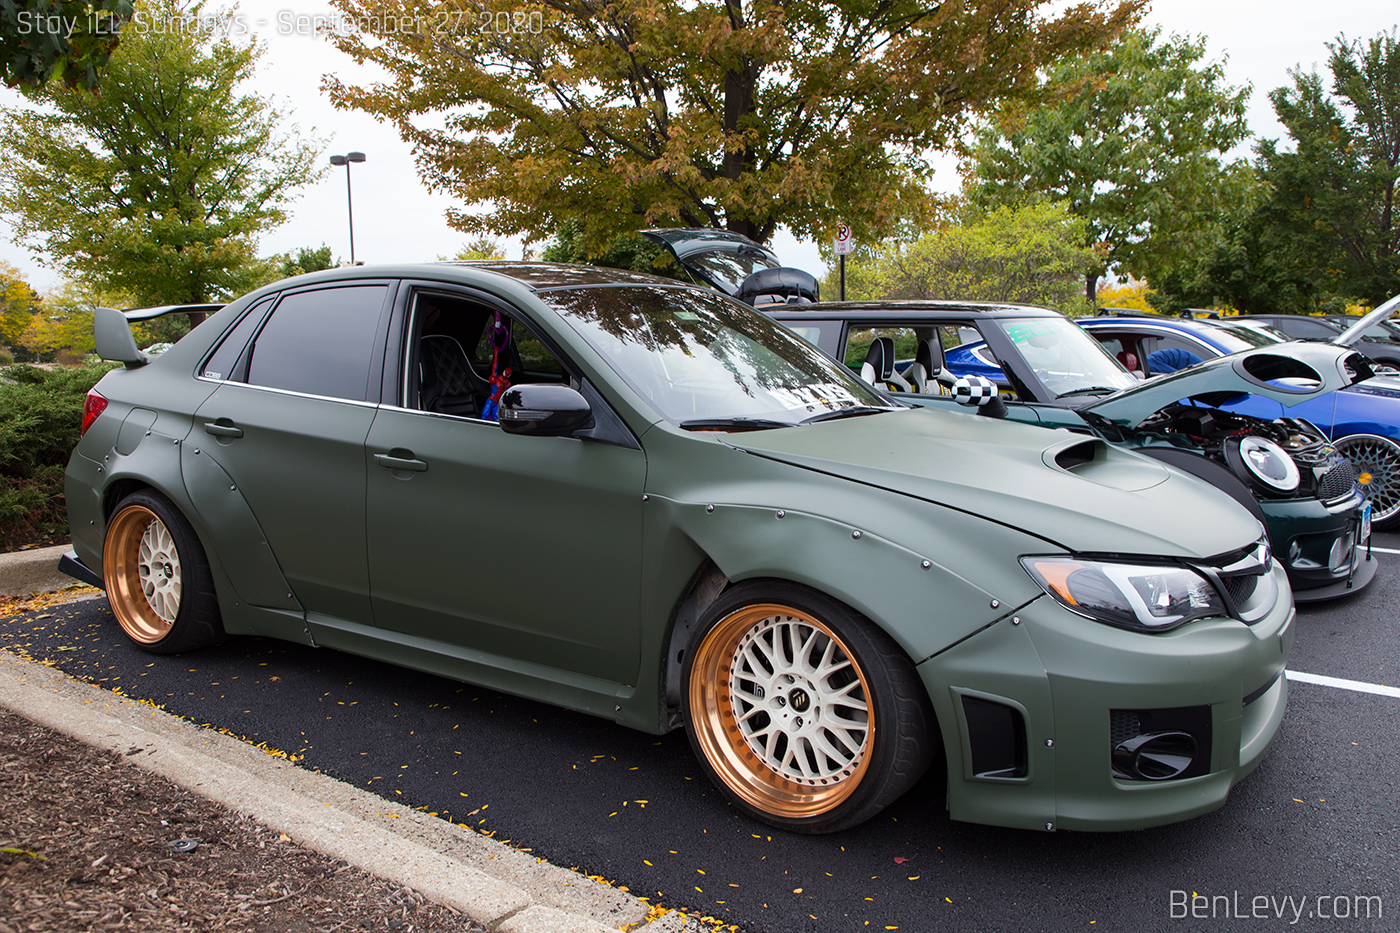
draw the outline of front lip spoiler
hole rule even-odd
[[[77,556],[75,551],[68,551],[60,557],[58,567],[59,571],[84,583],[99,588],[105,588],[105,584],[100,574],[87,567]]]
[[[1341,580],[1335,583],[1313,588],[1295,589],[1293,593],[1294,603],[1307,603],[1331,599],[1360,592],[1372,581],[1377,572],[1379,562],[1371,556],[1361,558],[1349,580]]]

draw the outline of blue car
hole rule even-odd
[[[1359,379],[1339,390],[1305,399],[1290,407],[1287,414],[1315,424],[1356,465],[1373,507],[1373,521],[1379,526],[1400,525],[1400,377],[1382,374]],[[1079,320],[1079,324],[1092,335],[1131,372],[1149,378],[1176,371],[1196,363],[1264,346],[1288,346],[1286,336],[1230,319],[1215,321],[1139,316],[1116,316]],[[1279,418],[1280,405],[1260,396],[1252,395],[1218,405],[1225,410],[1261,418]],[[1351,346],[1388,314],[1400,307],[1400,298],[1391,300],[1331,342],[1339,346]],[[1356,347],[1365,354],[1367,346]]]

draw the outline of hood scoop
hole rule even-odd
[[[1109,444],[1100,439],[1082,439],[1045,450],[1044,459],[1046,464],[1072,474],[1089,482],[1128,492],[1135,492],[1151,488],[1165,482],[1170,475],[1163,466],[1144,457],[1120,455],[1109,457]]]

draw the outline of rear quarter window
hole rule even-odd
[[[284,296],[254,341],[248,368],[248,384],[340,399],[366,401],[371,358],[385,304],[386,286],[376,285],[320,289]]]

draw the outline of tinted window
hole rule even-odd
[[[240,321],[232,328],[214,353],[210,356],[201,373],[205,378],[223,380],[231,378],[238,359],[261,320],[268,307],[274,299],[269,298],[260,302],[244,315]]]
[[[285,297],[274,310],[268,322],[256,338],[249,365],[248,380],[251,384],[337,398],[366,400],[370,360],[386,292],[385,286],[359,286],[302,292]]]

